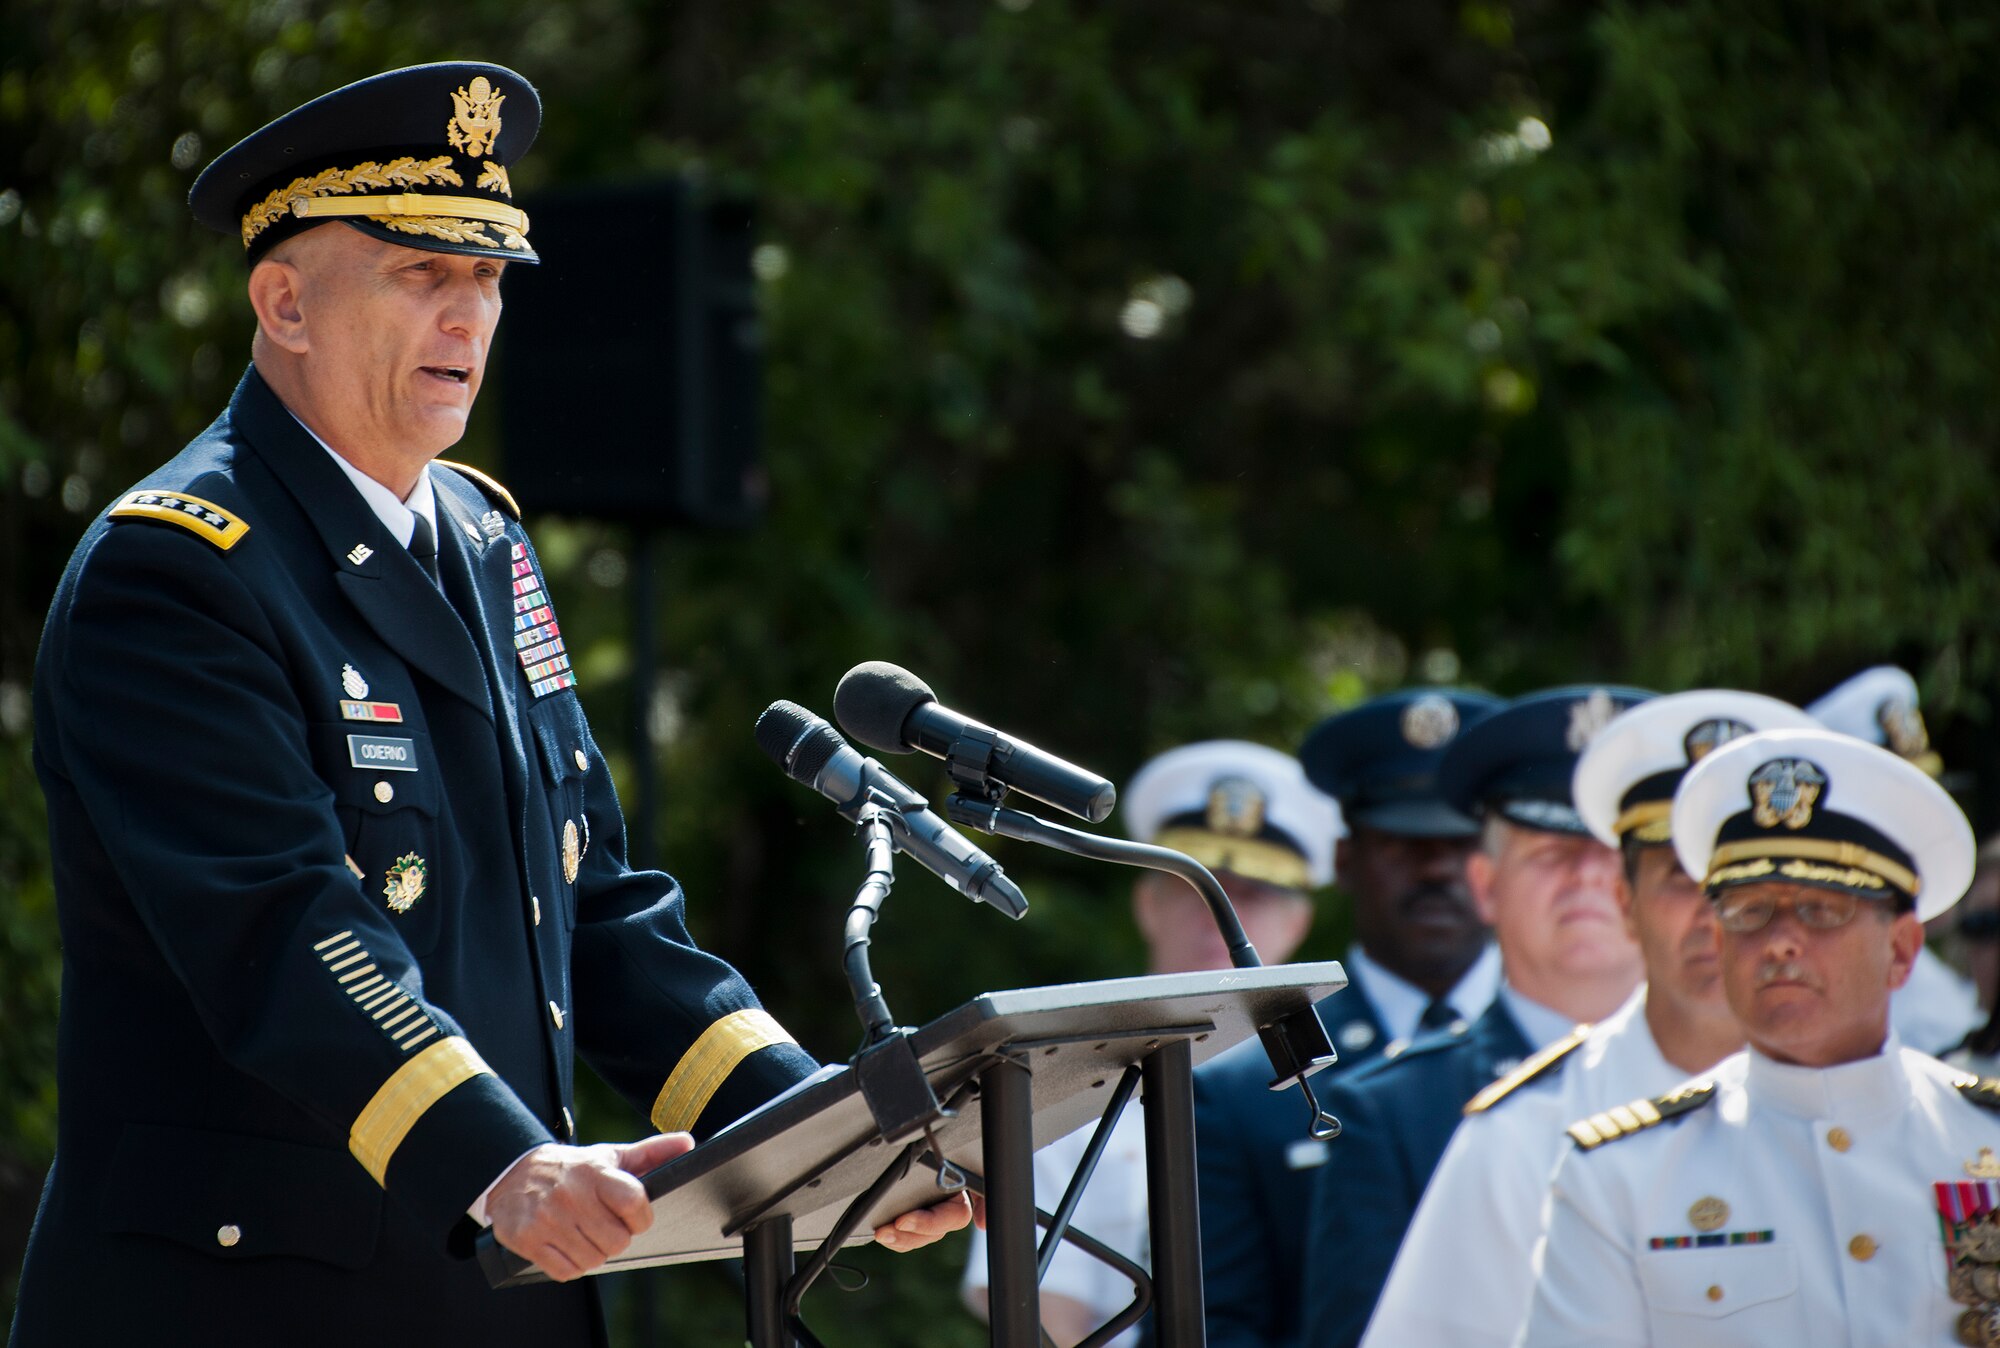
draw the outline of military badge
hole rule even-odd
[[[1338,1034],[1339,1046],[1351,1052],[1358,1052],[1367,1048],[1376,1038],[1376,1030],[1366,1020],[1354,1020],[1343,1025]]]
[[[483,74],[451,94],[454,112],[446,127],[447,138],[452,147],[467,156],[475,158],[489,153],[501,130],[500,106],[506,97],[497,91]]]
[[[375,551],[365,543],[359,543],[346,554],[347,558],[352,564],[359,566],[372,556]]]
[[[1913,703],[1901,698],[1890,698],[1881,703],[1876,712],[1876,719],[1883,732],[1888,747],[1900,757],[1913,760],[1931,748],[1926,724],[1919,709]]]
[[[1691,1225],[1699,1232],[1710,1232],[1719,1230],[1727,1221],[1731,1211],[1727,1202],[1715,1196],[1705,1196],[1691,1205],[1687,1214]]]
[[[498,539],[505,531],[505,519],[499,511],[493,510],[487,512],[479,518],[479,526],[487,539]]]
[[[2000,1159],[1996,1159],[1993,1149],[1989,1147],[1981,1147],[1975,1159],[1964,1164],[1965,1174],[1975,1179],[2000,1179]]]
[[[1428,694],[1415,699],[1403,709],[1399,726],[1404,739],[1411,747],[1425,751],[1437,749],[1450,741],[1458,731],[1460,722],[1457,710],[1449,699],[1435,694]]]
[[[1734,739],[1753,733],[1750,725],[1731,719],[1712,719],[1701,722],[1689,730],[1682,743],[1690,765],[1698,763],[1709,753]]]
[[[2000,1180],[1983,1179],[1967,1181],[1939,1181],[1933,1187],[1947,1259],[1949,1292],[1954,1301],[1968,1308],[1956,1324],[1960,1343],[2000,1348],[2000,1209]],[[1982,1148],[1982,1160],[1991,1160],[1992,1152]]]
[[[1794,831],[1805,828],[1811,821],[1814,807],[1828,784],[1827,775],[1816,765],[1804,759],[1778,759],[1763,764],[1748,779],[1753,802],[1753,820],[1760,828],[1771,829],[1781,825]]]
[[[562,837],[562,857],[564,878],[567,883],[574,884],[580,871],[581,853],[580,835],[575,820],[566,820]]]
[[[389,909],[399,914],[407,912],[425,892],[427,877],[427,866],[422,858],[412,852],[400,858],[389,868],[384,893]]]
[[[1566,746],[1571,753],[1582,753],[1617,714],[1618,708],[1607,691],[1600,688],[1592,691],[1587,698],[1570,706],[1569,722],[1565,738]]]
[[[542,581],[524,544],[514,543],[511,550],[512,584],[514,615],[514,645],[533,695],[538,698],[575,686],[576,677]]]
[[[1257,837],[1263,830],[1266,811],[1266,796],[1255,783],[1243,777],[1226,777],[1216,781],[1211,787],[1206,810],[1206,821],[1210,830],[1221,835],[1248,838]]]
[[[341,686],[351,699],[362,700],[367,698],[369,689],[367,682],[351,664],[343,664],[341,675]]]

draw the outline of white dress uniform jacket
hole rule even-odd
[[[1688,1076],[1662,1058],[1645,1019],[1644,985],[1616,1013],[1574,1042],[1556,1070],[1544,1071],[1468,1117],[1457,1129],[1422,1199],[1361,1345],[1365,1348],[1397,1348],[1418,1343],[1503,1347],[1513,1341],[1528,1308],[1532,1286],[1531,1257],[1543,1224],[1549,1177],[1566,1143],[1565,1127],[1593,1113],[1667,1091]]]
[[[1954,1343],[1963,1306],[1952,1301],[1935,1184],[1965,1181],[1982,1148],[2000,1147],[2000,1117],[1960,1088],[1975,1081],[1892,1037],[1875,1057],[1822,1070],[1782,1065],[1752,1050],[1727,1058],[1712,1075],[1716,1088],[1707,1104],[1584,1150],[1572,1146],[1555,1169],[1549,1227],[1536,1255],[1537,1283],[1522,1342],[1530,1346],[1659,1344],[1855,1346]]]

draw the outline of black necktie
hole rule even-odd
[[[1453,1007],[1442,997],[1429,1003],[1421,1014],[1420,1027],[1427,1030],[1441,1029],[1449,1025],[1459,1018]]]
[[[437,557],[437,547],[435,535],[431,523],[423,513],[415,513],[413,534],[409,546],[409,552],[424,570],[434,585],[442,589]]]

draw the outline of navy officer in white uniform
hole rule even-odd
[[[1741,1048],[1744,1039],[1722,995],[1717,924],[1700,886],[1683,871],[1670,843],[1669,810],[1675,789],[1692,764],[1733,738],[1763,730],[1810,727],[1813,720],[1788,703],[1750,692],[1700,689],[1643,702],[1613,718],[1577,761],[1571,790],[1578,813],[1595,837],[1621,854],[1618,896],[1626,927],[1638,943],[1648,979],[1609,1019],[1574,1030],[1474,1097],[1430,1181],[1363,1339],[1364,1348],[1427,1343],[1506,1348],[1526,1311],[1531,1290],[1530,1259],[1541,1228],[1544,1195],[1569,1122],[1640,1096],[1657,1095]]]
[[[1962,1074],[1898,1041],[1890,1026],[1890,994],[1905,981],[1922,940],[1922,922],[1957,903],[1973,874],[1974,840],[1965,818],[1936,781],[1890,752],[1832,732],[1800,729],[1749,736],[1716,751],[1689,773],[1676,798],[1670,827],[1685,870],[1703,877],[1721,925],[1724,991],[1751,1044],[1705,1079],[1576,1121],[1552,1182],[1552,1207],[1523,1341],[1531,1345],[1884,1345],[2000,1342],[2000,1183],[2000,1085]]]

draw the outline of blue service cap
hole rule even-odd
[[[1438,767],[1449,745],[1466,729],[1505,705],[1502,699],[1482,692],[1453,688],[1414,688],[1384,694],[1322,721],[1307,735],[1298,755],[1313,785],[1339,801],[1347,823],[1388,833],[1419,837],[1464,837],[1477,831],[1477,822],[1443,800],[1437,782]]]
[[[190,189],[189,204],[199,223],[225,234],[240,235],[251,265],[282,240],[335,219],[385,241],[423,250],[538,262],[527,240],[528,216],[512,203],[508,168],[526,152],[538,132],[541,110],[537,92],[524,77],[502,66],[476,62],[441,62],[389,71],[340,88],[296,108],[238,142],[206,167]]]
[[[1472,726],[1449,746],[1439,767],[1439,792],[1454,808],[1479,819],[1494,811],[1514,825],[1588,837],[1590,831],[1575,808],[1571,785],[1578,757],[1616,715],[1655,696],[1645,690],[1609,685],[1575,685],[1524,695]]]

